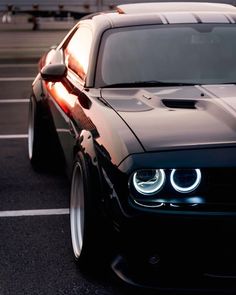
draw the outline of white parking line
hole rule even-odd
[[[0,99],[0,103],[27,103],[31,100],[28,99]]]
[[[15,139],[24,138],[28,138],[28,135],[26,134],[14,134],[10,135],[0,135],[0,139]]]
[[[36,216],[55,215],[68,215],[69,213],[69,209],[67,208],[63,208],[61,209],[48,209],[30,210],[26,210],[8,211],[0,211],[0,217],[13,217],[30,216]]]
[[[34,77],[0,77],[0,82],[15,81],[32,81],[36,78]]]

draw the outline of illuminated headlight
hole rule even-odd
[[[135,188],[140,194],[147,195],[152,195],[160,191],[162,188],[165,182],[166,177],[163,169],[147,169],[143,170],[140,170],[134,173],[132,178],[133,184]]]
[[[170,180],[172,185],[175,190],[181,193],[189,193],[195,190],[199,185],[201,181],[201,173],[200,169],[173,169],[171,172],[170,176]]]

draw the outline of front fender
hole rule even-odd
[[[80,151],[86,159],[89,166],[90,175],[93,188],[94,192],[94,197],[100,205],[100,211],[104,216],[104,200],[106,197],[107,193],[107,189],[104,183],[102,175],[103,175],[100,160],[99,152],[97,152],[96,145],[94,138],[91,132],[87,130],[82,130],[78,138],[77,145],[77,146],[74,152],[76,157],[76,154]]]

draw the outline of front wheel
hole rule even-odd
[[[104,267],[104,259],[106,254],[105,227],[98,210],[97,202],[95,193],[100,193],[94,189],[94,184],[92,183],[90,169],[87,161],[81,153],[79,153],[76,158],[74,165],[72,177],[71,188],[70,220],[71,228],[71,236],[74,255],[79,267],[85,270],[95,270],[97,266],[101,267],[101,261]]]

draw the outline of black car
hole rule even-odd
[[[107,256],[115,273],[126,282],[140,286],[147,286],[162,289],[219,289],[236,290],[236,274],[236,123],[236,9],[232,5],[208,3],[138,3],[118,6],[116,11],[94,14],[80,20],[60,44],[42,57],[39,64],[40,72],[33,83],[30,101],[29,126],[29,158],[34,168],[42,170],[46,168],[65,169],[71,180],[71,201],[70,214],[72,243],[75,257],[80,267],[89,269],[101,266]]]

